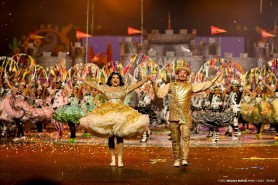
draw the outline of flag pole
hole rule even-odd
[[[144,2],[145,1],[141,0],[141,48],[143,45],[143,10]]]
[[[89,26],[89,1],[91,0],[87,0],[87,14],[86,29],[86,34],[88,34]],[[85,52],[85,63],[89,62],[88,61],[88,37],[86,37],[86,41]]]
[[[274,31],[273,31],[273,35],[275,35],[276,23],[277,23],[277,10],[278,10],[278,8],[276,8],[276,14],[275,14]],[[272,42],[271,55],[273,57],[273,52],[274,52],[274,41],[273,41],[273,43]],[[273,39],[274,40],[274,39]]]
[[[91,35],[93,35],[93,33],[94,29],[93,31],[94,25],[94,0],[92,0],[92,15],[91,28]]]

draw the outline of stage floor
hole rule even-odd
[[[278,172],[278,141],[274,140],[275,132],[264,130],[260,140],[255,139],[255,133],[241,134],[239,141],[231,141],[231,137],[224,135],[225,129],[220,130],[220,140],[218,144],[212,144],[210,139],[206,137],[208,130],[201,130],[197,135],[192,132],[191,138],[188,167],[173,167],[173,161],[170,137],[168,129],[156,127],[152,128],[153,132],[149,140],[145,143],[139,143],[140,138],[134,139],[124,140],[124,152],[123,156],[124,164],[124,168],[112,167],[109,166],[110,158],[106,139],[91,136],[83,137],[83,131],[78,131],[77,136],[77,140],[73,143],[68,142],[68,134],[66,132],[62,140],[55,140],[55,132],[49,132],[44,134],[41,138],[37,137],[34,131],[27,132],[27,140],[23,142],[11,142],[11,140],[1,140],[0,149],[0,184],[6,185],[17,184],[53,184],[70,185],[79,184],[83,185],[92,184],[97,184],[101,185],[108,184],[128,184],[143,185],[148,184],[152,185],[161,184],[250,184],[277,184],[278,180],[277,176]]]

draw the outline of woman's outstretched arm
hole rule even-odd
[[[75,77],[73,78],[77,78],[76,79],[81,81],[85,84],[101,92],[102,93],[104,93],[103,88],[101,86],[103,85],[99,85],[95,83],[88,81],[87,80],[80,77],[73,76]]]

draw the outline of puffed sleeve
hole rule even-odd
[[[193,83],[192,86],[192,90],[194,93],[197,92],[203,91],[211,87],[213,83],[210,81],[205,81],[207,82],[197,83]]]
[[[105,94],[105,92],[108,86],[106,85],[101,85],[95,84],[95,88],[94,86],[95,89],[103,94]]]

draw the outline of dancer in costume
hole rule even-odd
[[[35,91],[35,96],[33,106],[35,108],[42,108],[44,103],[43,90],[41,86],[42,85],[37,85],[39,86],[35,86],[34,93]],[[35,122],[36,128],[38,133],[37,136],[40,137],[42,136],[43,132],[43,124],[41,120],[39,120]]]
[[[192,119],[190,107],[192,93],[197,92],[203,91],[208,88],[210,88],[222,73],[222,71],[211,81],[200,83],[192,83],[187,81],[187,78],[191,73],[189,69],[185,67],[178,67],[175,72],[176,76],[176,81],[169,83],[162,87],[157,88],[156,83],[154,77],[152,78],[153,86],[157,96],[160,98],[166,97],[165,96],[170,93],[170,111],[169,120],[171,129],[172,141],[172,145],[175,162],[174,163],[175,168],[180,166],[180,164],[187,167],[188,163],[187,161],[188,157],[189,146],[190,134],[190,129],[192,126]]]
[[[82,117],[86,114],[85,113],[81,108],[79,105],[80,99],[80,89],[78,85],[75,85],[72,90],[70,95],[68,98],[68,104],[65,105],[57,109],[53,114],[53,118],[58,121],[63,123],[67,123],[69,127],[70,131],[70,137],[69,142],[74,142],[76,139],[76,124],[78,124],[81,117]]]
[[[192,115],[194,122],[196,122],[202,124],[206,126],[211,130],[209,131],[213,131],[213,138],[212,143],[216,143],[220,140],[218,139],[219,131],[219,127],[224,127],[231,124],[231,123],[233,119],[233,112],[228,109],[227,108],[224,112],[223,107],[222,90],[223,88],[221,84],[215,84],[211,89],[211,91],[208,97],[209,105],[206,105],[206,109],[201,111],[195,112],[194,111]]]
[[[4,79],[3,82],[1,79],[0,84],[0,103],[2,103],[4,99],[7,94],[11,93],[11,90],[5,82],[3,84]],[[8,137],[11,135],[7,132],[13,128],[14,127],[10,126],[11,124],[1,120],[1,133],[0,137],[2,138],[3,136],[3,138],[7,136]]]
[[[209,128],[209,132],[207,136],[205,137],[211,138],[209,137],[213,137],[214,129],[212,125],[211,124],[207,124],[207,121],[204,116],[206,113],[206,112],[210,111],[211,107],[212,92],[211,88],[209,88],[204,91],[205,93],[204,98],[204,102],[202,110],[200,111],[203,111],[199,113],[202,113],[198,115],[194,115],[193,118],[193,120],[194,122],[202,124]],[[194,118],[197,118],[195,122],[194,120],[195,120]]]
[[[152,88],[150,84],[147,83],[142,86],[142,88],[135,89],[135,91],[138,95],[139,102],[138,103],[135,107],[136,110],[141,113],[149,116],[150,124],[151,125],[156,124],[157,122],[157,116],[154,110],[154,106],[151,104],[151,100],[155,99],[154,98],[153,88]],[[141,138],[140,142],[147,142],[148,139],[151,134],[151,130],[149,128],[148,131],[143,133],[142,140]]]
[[[267,84],[263,81],[262,81],[265,86],[266,86],[269,91],[271,95],[273,100],[272,99],[271,103],[273,109],[272,114],[272,120],[271,118],[273,125],[273,126],[276,132],[276,135],[274,139],[277,140],[278,140],[278,79],[273,87],[272,87]]]
[[[224,100],[223,106],[224,110],[228,108],[229,106],[229,101],[230,95],[232,91],[232,87],[231,86],[227,86],[223,92],[222,94],[223,102]],[[231,125],[229,125],[225,133],[226,136],[232,136],[232,132],[233,130]]]
[[[268,112],[268,106],[261,106],[266,104],[264,103],[268,103],[266,102],[264,96],[264,90],[262,86],[258,86],[254,91],[251,91],[247,88],[245,88],[245,90],[252,98],[251,102],[249,103],[254,105],[252,109],[251,116],[252,120],[250,120],[253,124],[257,130],[256,137],[256,139],[261,139],[261,134],[262,124],[264,123],[265,119],[265,115],[261,114],[264,112]],[[244,120],[247,121],[249,120]]]
[[[230,109],[224,109],[223,105],[224,105],[223,95],[222,92],[223,88],[222,85],[218,84],[216,84],[213,88],[213,92],[211,99],[211,104],[209,114],[210,114],[207,118],[208,122],[212,124],[214,129],[214,133],[213,135],[214,137],[212,143],[217,143],[219,139],[218,140],[219,131],[219,127],[225,127],[231,125],[231,123],[234,123],[234,112]]]
[[[234,80],[230,83],[232,84],[231,89],[232,90],[229,95],[229,99],[227,103],[228,107],[232,109],[233,113],[234,113],[233,124],[231,125],[234,131],[234,134],[232,138],[233,141],[237,141],[238,139],[239,134],[238,121],[240,115],[241,105],[241,100],[243,92],[243,89],[238,80]]]
[[[210,101],[210,111],[206,112],[209,113],[207,119],[210,125],[211,124],[213,127],[213,138],[212,143],[218,143],[219,127],[222,122],[221,117],[221,115],[223,107],[223,103],[221,91],[221,86],[217,84],[215,84],[212,88],[212,95]],[[218,121],[219,120],[221,121]]]
[[[89,86],[86,85],[85,88],[83,98],[81,102],[81,107],[83,111],[87,113],[92,111],[96,106],[94,102],[94,98],[93,93],[94,89],[93,89]]]
[[[243,93],[243,95],[241,101],[241,112],[240,110],[241,121],[243,121],[242,126],[243,124],[243,129],[244,129],[243,133],[249,133],[249,126],[251,122],[252,124],[252,113],[254,105],[254,104],[255,103],[251,102],[252,98],[248,92],[247,94],[245,90]],[[250,92],[250,87],[244,87],[247,88],[249,89]]]
[[[163,104],[162,114],[161,116],[162,118],[166,123],[167,128],[169,125],[169,120],[168,122],[169,116],[169,102],[170,100],[169,95],[166,95],[163,99]]]
[[[87,85],[85,85],[85,92],[83,98],[81,102],[81,107],[84,112],[87,113],[91,112],[93,109],[99,106],[106,101],[104,95],[97,90]]]
[[[82,84],[85,85],[85,89],[83,98],[81,102],[81,107],[84,112],[88,114],[89,113],[95,108],[99,106],[106,101],[104,95],[97,90],[92,88],[93,87],[87,86],[89,85]],[[89,134],[86,129],[83,134],[84,138],[85,137],[89,136]]]
[[[4,78],[7,85],[11,90],[12,97],[15,103],[16,98],[17,99],[21,101],[26,101],[29,96],[29,91],[31,84],[31,80],[27,86],[25,82],[20,82],[20,84],[19,84],[16,82],[14,86],[6,79],[8,78],[5,74]],[[16,141],[26,140],[26,138],[24,134],[24,130],[23,125],[21,121],[21,118],[15,118],[14,120],[16,124],[17,128],[17,137],[13,140]],[[15,109],[17,105],[11,104]]]
[[[192,121],[193,125],[198,125],[200,124],[205,126],[208,127],[209,131],[207,137],[213,137],[213,130],[214,132],[213,126],[212,124],[208,124],[207,117],[207,112],[209,112],[211,108],[211,103],[212,95],[211,91],[213,91],[209,88],[204,91],[205,92],[198,93],[201,100],[199,100],[199,105],[193,105],[197,102],[191,102],[193,103],[191,107],[192,107]]]
[[[52,105],[53,111],[57,112],[56,113],[56,115],[61,115],[56,110],[66,104],[67,104],[67,96],[68,92],[69,92],[61,81],[56,81],[55,84],[54,88],[50,90],[50,95],[52,98]],[[57,139],[61,138],[63,134],[64,129],[63,124],[62,122],[56,120],[61,120],[62,119],[55,117],[58,119],[52,119],[51,122],[55,129],[56,129],[57,133]],[[55,79],[54,79],[50,85],[51,88],[53,83]],[[61,109],[60,110],[61,112]]]
[[[202,91],[201,93],[197,93],[192,96],[191,101],[192,120],[193,128],[194,133],[199,133],[199,121],[195,120],[197,121],[194,120],[194,116],[192,116],[198,114],[198,112],[202,111],[204,102],[204,95]]]
[[[98,107],[94,109],[91,113],[80,119],[80,124],[93,134],[103,137],[108,137],[108,144],[111,156],[111,161],[110,166],[116,166],[115,147],[115,142],[114,140],[116,136],[117,141],[118,151],[118,168],[123,166],[122,156],[123,148],[123,138],[133,137],[144,132],[148,130],[149,120],[148,116],[139,113],[139,112],[123,103],[124,99],[127,94],[143,85],[147,80],[147,78],[137,83],[130,85],[125,85],[123,81],[122,76],[118,73],[112,72],[107,81],[107,85],[99,85],[88,81],[84,79],[78,78],[86,84],[97,90],[105,95],[107,102],[103,103]]]

